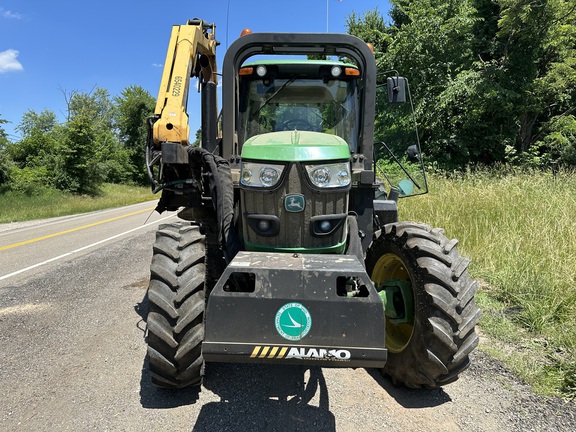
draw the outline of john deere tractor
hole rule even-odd
[[[155,113],[148,121],[147,166],[154,190],[162,192],[157,211],[177,211],[181,221],[159,227],[153,249],[149,289],[148,336],[149,369],[154,384],[169,389],[201,384],[205,362],[242,362],[379,368],[395,382],[411,387],[437,387],[454,381],[469,364],[469,355],[479,342],[474,328],[481,314],[473,301],[477,286],[467,272],[469,261],[458,254],[456,240],[446,238],[443,231],[419,223],[398,221],[397,198],[426,191],[425,178],[410,173],[409,167],[422,167],[417,142],[410,155],[416,163],[404,163],[390,151],[398,178],[377,169],[374,140],[377,73],[373,52],[363,40],[343,34],[246,33],[231,45],[225,55],[221,74],[217,72],[215,26],[198,19],[173,27]],[[190,145],[187,106],[190,77],[196,77],[201,93],[201,145]],[[406,100],[405,79],[394,74],[387,80],[388,97],[393,103]],[[218,114],[218,76],[222,75],[222,112]]]

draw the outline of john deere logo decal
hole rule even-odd
[[[293,302],[295,303],[289,303],[281,307],[278,311],[275,318],[275,327],[279,334],[285,339],[293,341],[298,341],[307,335],[311,328],[312,322],[311,316],[308,310],[303,305]]]
[[[286,196],[284,202],[286,211],[291,212],[300,212],[304,210],[305,206],[305,197],[300,194],[290,194]]]

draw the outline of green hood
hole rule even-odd
[[[243,145],[241,157],[244,159],[278,161],[314,161],[341,160],[350,158],[350,151],[346,142],[341,138],[337,136],[318,132],[302,131],[280,131],[255,136],[247,140]]]

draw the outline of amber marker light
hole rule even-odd
[[[252,30],[248,28],[244,28],[246,29],[243,29],[240,35],[241,37],[249,34],[252,34]]]
[[[372,44],[371,43],[367,43],[367,45],[372,53],[374,53],[374,48]]]
[[[253,68],[251,67],[244,67],[239,70],[239,75],[243,76],[252,75],[253,73]]]
[[[346,76],[360,76],[360,72],[358,69],[347,67],[344,71]]]

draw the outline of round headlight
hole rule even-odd
[[[350,175],[348,171],[346,170],[342,170],[338,172],[338,182],[340,186],[346,186],[350,184]]]
[[[324,167],[320,167],[313,170],[310,177],[313,183],[317,186],[325,186],[329,184],[331,179],[330,171],[328,168]]]
[[[246,168],[244,168],[242,172],[242,181],[243,183],[248,185],[249,184],[252,177],[252,173],[250,169]]]
[[[269,167],[263,167],[260,171],[259,175],[260,181],[264,187],[269,187],[274,185],[278,182],[279,174],[277,170],[273,168]]]

